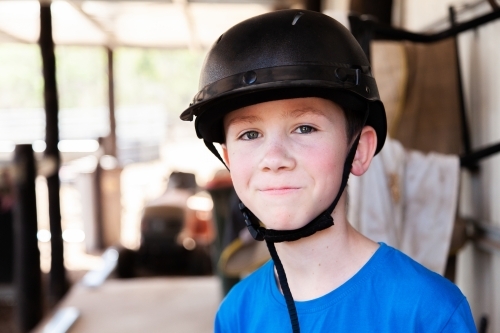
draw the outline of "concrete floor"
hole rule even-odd
[[[107,281],[100,287],[96,289],[89,289],[80,285],[75,285],[63,301],[59,304],[58,308],[75,307],[80,311],[80,316],[68,333],[131,333],[144,332],[153,333],[157,332],[198,333],[213,332],[213,320],[221,299],[219,280],[215,277],[166,277],[164,278],[142,278],[123,280],[112,279]],[[32,333],[42,333],[45,326],[50,317],[49,315]]]

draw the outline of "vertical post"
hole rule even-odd
[[[94,189],[93,193],[96,213],[96,231],[97,239],[96,244],[98,249],[102,250],[105,248],[104,239],[104,234],[103,203],[102,186],[101,186],[103,175],[103,169],[98,162],[96,169],[94,173]]]
[[[41,280],[40,261],[40,255],[38,247],[37,234],[37,219],[35,185],[35,163],[34,154],[31,145],[18,145],[15,150],[15,156],[14,160],[16,173],[15,181],[16,201],[14,209],[14,232],[15,242],[14,255],[14,277],[17,303],[16,312],[18,327],[21,332],[27,332],[34,328],[41,319],[42,315]]]
[[[459,98],[460,116],[464,153],[467,155],[471,153],[472,151],[470,133],[468,124],[467,113],[465,103],[465,98],[464,94],[463,87],[462,73],[460,63],[459,40],[458,35],[454,37],[455,42],[454,49],[455,49],[456,61],[457,77],[458,79],[457,86]],[[449,14],[450,22],[452,27],[456,26],[456,12],[454,7],[450,5],[449,10]],[[477,171],[479,165],[474,165],[470,168]]]
[[[310,10],[320,12],[322,11],[322,1],[320,0],[305,0],[305,8],[306,10]]]
[[[371,55],[370,48],[371,42],[373,38],[372,24],[368,21],[364,21],[359,18],[356,14],[352,15],[349,15],[349,19],[350,27],[351,32],[358,42],[363,50],[368,60],[371,62]]]
[[[109,134],[106,141],[105,148],[105,153],[112,156],[117,157],[116,127],[115,108],[114,78],[114,58],[113,60],[114,53],[112,47],[107,47],[108,71],[108,85],[109,107]]]
[[[51,269],[49,275],[49,296],[50,300],[53,304],[60,300],[66,292],[68,287],[64,265],[62,232],[60,206],[60,182],[58,173],[60,166],[60,156],[58,148],[59,137],[58,120],[58,103],[56,79],[56,69],[54,49],[54,45],[52,37],[52,21],[50,3],[46,3],[42,2],[40,10],[40,38],[39,42],[42,56],[44,84],[44,98],[46,117],[46,143],[45,158],[52,160],[55,165],[54,172],[47,177],[49,205],[49,214],[51,238]]]
[[[392,14],[393,0],[379,0],[375,1],[371,0],[351,0],[350,5],[350,10],[359,14],[365,14],[370,15],[376,17],[377,21],[386,25],[392,25]]]
[[[14,265],[14,224],[13,217],[14,189],[12,181],[12,172],[0,171],[0,284],[5,283],[13,283]]]
[[[354,13],[373,16],[378,22],[383,23],[387,25],[391,25],[392,19],[392,0],[380,0],[376,1],[368,0],[351,0],[349,10]],[[377,35],[373,33],[370,22],[362,21],[354,15],[349,17],[351,33],[353,34],[364,51],[369,61],[371,62],[370,44],[373,39],[377,39]]]

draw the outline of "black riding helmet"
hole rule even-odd
[[[239,108],[268,101],[304,97],[320,97],[331,100],[350,112],[355,112],[377,132],[377,154],[384,145],[387,129],[385,110],[379,96],[375,80],[372,76],[369,62],[360,46],[350,32],[342,25],[330,17],[317,12],[298,10],[283,10],[260,15],[239,23],[220,36],[210,49],[203,65],[198,92],[190,105],[181,115],[181,119],[191,121],[196,115],[195,126],[198,137],[203,139],[208,148],[224,163],[213,144],[225,142],[223,123],[224,115]],[[294,303],[286,280],[286,276],[274,246],[275,242],[292,241],[308,236],[333,225],[332,213],[346,186],[359,139],[359,134],[345,160],[341,186],[330,207],[305,226],[296,230],[270,230],[264,228],[244,205],[240,204],[248,229],[256,240],[265,240],[275,263],[288,308],[294,333],[300,331]]]
[[[326,97],[351,110],[364,112],[369,106],[370,110],[366,124],[372,126],[377,132],[378,143],[377,152],[382,148],[386,135],[386,120],[384,108],[380,100],[376,83],[370,72],[370,64],[360,46],[349,31],[331,17],[313,11],[283,10],[260,15],[237,24],[225,33],[213,44],[203,64],[198,91],[190,106],[181,115],[181,120],[191,120],[197,115],[195,126],[198,137],[211,142],[224,142],[224,134],[221,118],[227,113],[241,107],[272,100],[301,97]]]

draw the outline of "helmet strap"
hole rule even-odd
[[[244,204],[240,202],[239,207],[243,215],[247,227],[253,238],[260,241],[263,240],[274,242],[294,241],[311,235],[334,225],[333,217],[331,215],[342,195],[347,184],[357,148],[360,138],[360,133],[352,145],[344,163],[342,179],[337,195],[329,207],[309,223],[299,229],[291,230],[280,230],[266,229],[259,224],[253,214],[246,208]]]
[[[283,293],[291,322],[292,328],[292,333],[299,333],[300,331],[299,322],[294,300],[289,287],[284,269],[280,259],[277,253],[274,242],[266,240],[267,247],[272,258],[278,274],[279,283]]]
[[[251,211],[247,209],[245,205],[240,200],[239,208],[243,215],[247,227],[253,238],[260,241],[267,240],[274,242],[292,241],[309,236],[318,231],[328,228],[334,224],[333,219],[331,215],[339,200],[347,183],[348,178],[350,173],[350,169],[352,164],[359,140],[359,135],[351,147],[351,148],[344,165],[342,181],[337,197],[327,209],[313,220],[303,227],[295,230],[279,230],[267,229],[261,226],[257,221],[257,219]],[[228,167],[218,151],[212,142],[204,140],[206,147],[221,161],[228,171],[230,171]]]
[[[205,145],[222,163],[226,168],[229,172],[230,171],[228,167],[218,151],[212,142],[205,140],[203,140]]]

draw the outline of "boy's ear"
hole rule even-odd
[[[361,176],[367,171],[370,164],[374,156],[377,145],[377,136],[375,130],[370,126],[366,126],[362,129],[359,142],[351,169],[351,173],[356,176]]]
[[[222,156],[227,167],[230,168],[230,164],[229,160],[227,147],[225,143],[221,144],[222,149],[223,153],[223,156]]]

